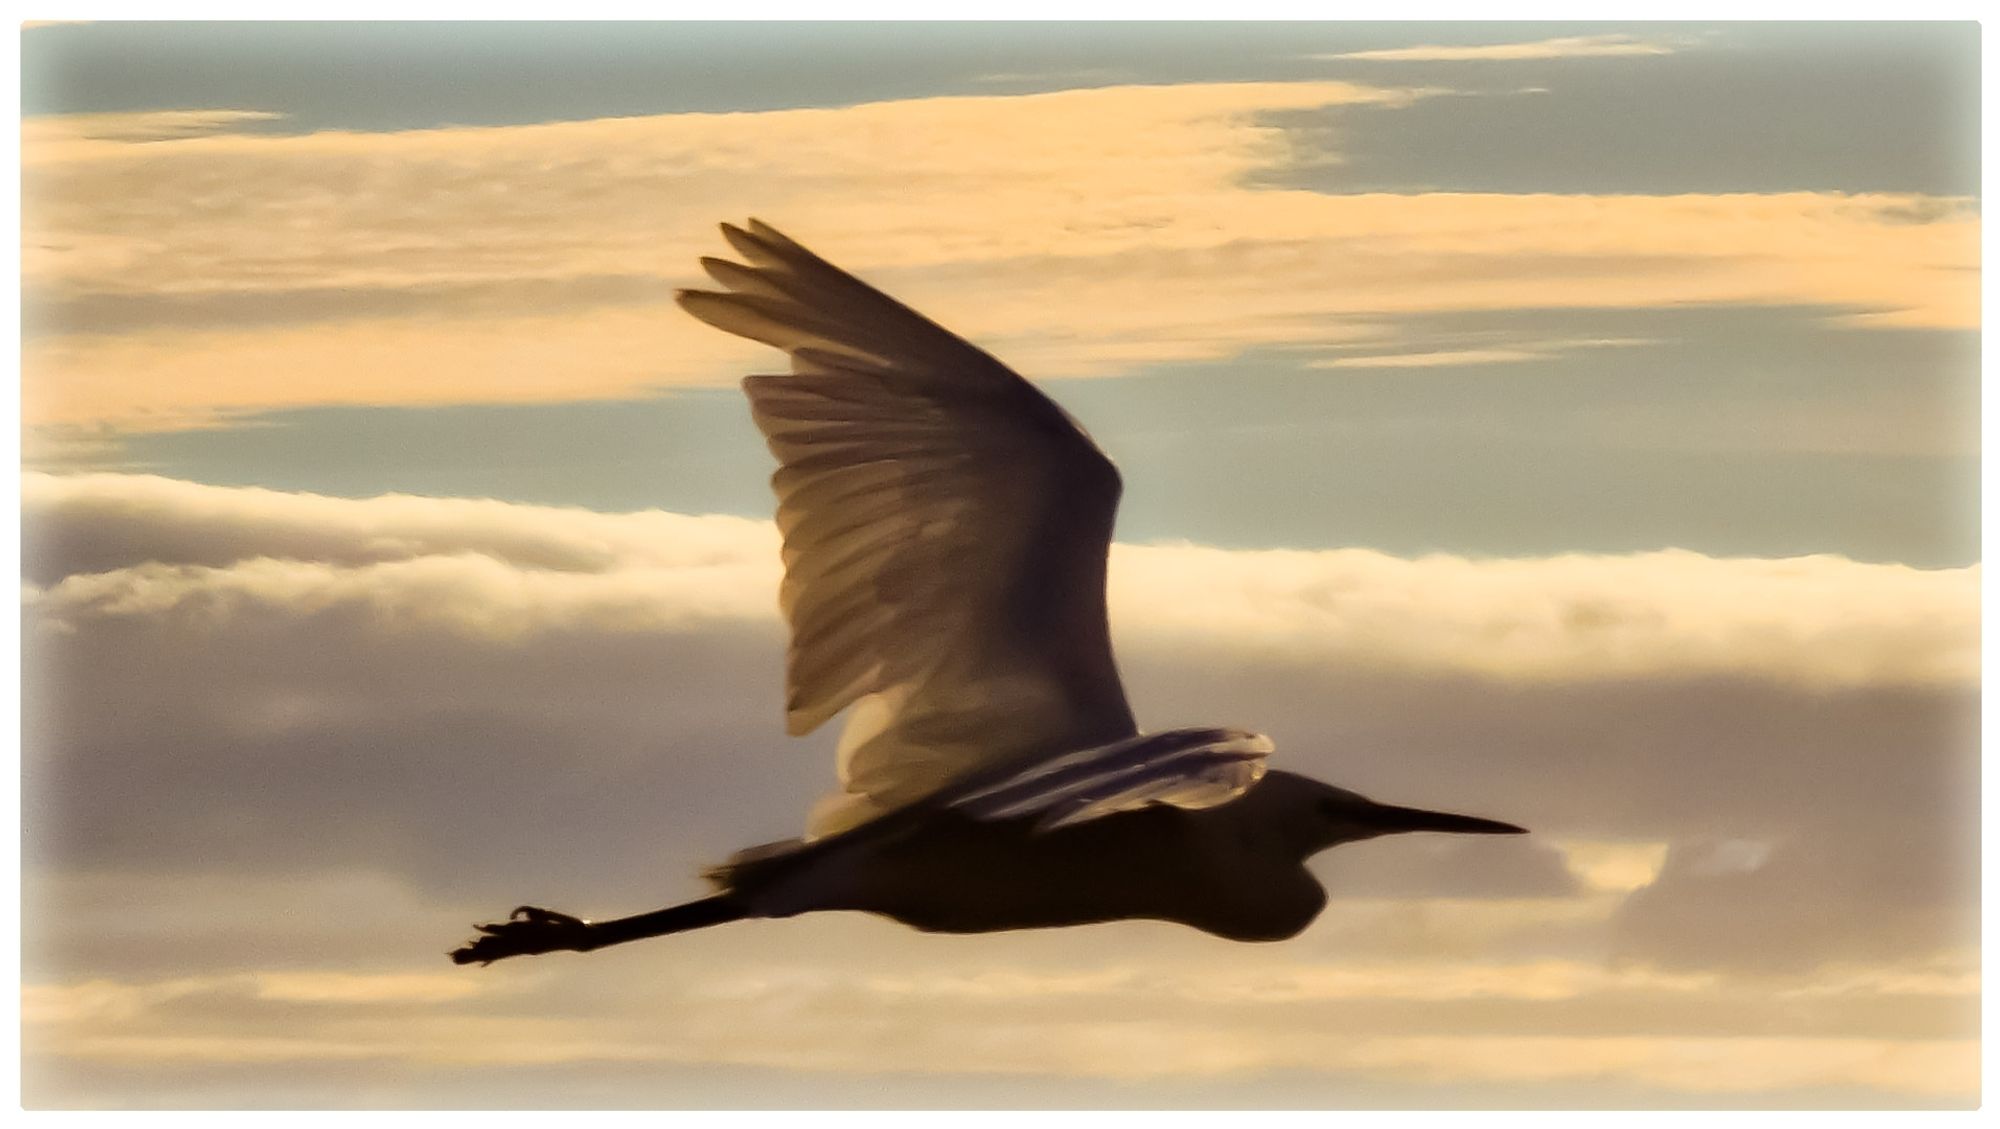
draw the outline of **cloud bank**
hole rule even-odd
[[[25,480],[24,1071],[30,1105],[231,1104],[245,1090],[304,1105],[551,1104],[950,1104],[991,1084],[1075,1104],[1965,1104],[1976,1095],[1976,569],[1927,572],[1833,560],[1733,561],[1680,553],[1501,561],[1119,545],[1112,567],[1114,633],[1137,711],[1148,724],[1243,723],[1277,734],[1281,763],[1388,799],[1517,819],[1537,834],[1499,845],[1413,836],[1343,847],[1314,863],[1335,899],[1315,927],[1287,946],[1245,948],[1153,922],[982,938],[929,938],[859,914],[745,924],[581,958],[451,972],[441,957],[470,922],[524,901],[595,914],[638,911],[701,892],[695,869],[739,846],[789,834],[833,776],[830,736],[781,737],[775,535],[764,522],[660,513],[616,514],[431,498],[334,499],[113,474]],[[276,1065],[289,1080],[272,1090],[245,1080]]]
[[[1932,571],[1825,556],[1775,560],[1716,559],[1681,551],[1489,561],[1442,555],[1406,560],[1369,550],[1246,551],[1162,544],[1116,546],[1110,568],[1113,631],[1153,646],[1183,646],[1229,655],[1545,682],[1748,675],[1809,687],[1977,684],[1979,567]],[[360,609],[409,630],[446,630],[507,639],[572,628],[641,632],[712,620],[775,622],[776,534],[769,522],[655,512],[613,515],[484,501],[387,497],[364,501],[209,487],[137,475],[30,476],[23,490],[32,603],[46,630],[68,630],[87,618],[177,615],[203,606],[277,615]]]

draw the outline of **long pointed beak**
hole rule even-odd
[[[1383,834],[1421,831],[1484,834],[1526,834],[1526,829],[1512,824],[1479,817],[1396,806],[1378,804],[1359,813],[1366,822],[1378,826]]]

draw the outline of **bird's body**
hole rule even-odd
[[[1283,940],[1316,918],[1328,897],[1304,862],[1334,844],[1402,831],[1520,832],[1508,823],[1386,805],[1296,774],[1265,770],[1274,742],[1247,729],[1138,730],[1113,661],[1105,604],[1105,566],[1121,483],[1116,469],[1068,414],[997,360],[758,222],[722,232],[750,265],[706,258],[701,263],[726,291],[681,291],[680,304],[702,321],[786,351],[794,371],[744,380],[753,416],[780,465],[773,478],[786,574],[779,600],[792,631],[787,660],[787,725],[797,735],[847,712],[838,754],[842,789],[813,809],[803,838],[745,851],[709,874],[718,892],[697,902],[599,924],[527,906],[451,955],[460,963],[565,949],[582,950],[745,918],[845,909],[877,913],[929,932],[977,933],[1133,919],[1169,920],[1235,940]]]
[[[1310,845],[1284,842],[1270,808],[1310,790],[1310,780],[1272,772],[1239,801],[1202,811],[1157,804],[1044,831],[1032,817],[981,820],[947,808],[887,817],[849,832],[711,872],[723,892],[758,917],[787,917],[818,909],[874,912],[927,932],[976,933],[1136,919],[1172,921],[1235,940],[1281,940],[1303,930],[1325,905],[1325,892],[1304,866]]]
[[[787,916],[811,910],[856,910],[877,913],[926,932],[979,933],[1139,919],[1175,922],[1235,940],[1281,940],[1297,934],[1322,910],[1327,895],[1299,858],[1257,846],[1254,826],[1226,809],[1196,813],[1160,806],[1048,832],[1036,832],[1030,820],[988,822],[949,814],[927,820],[909,834],[849,853],[834,849],[798,868],[731,891],[760,916]]]

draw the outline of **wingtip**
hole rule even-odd
[[[797,253],[806,251],[800,244],[773,226],[755,217],[749,217],[743,225],[726,222],[719,224],[721,232],[727,242],[741,254],[754,257],[759,251],[766,255],[776,255],[787,252]]]
[[[723,223],[720,228],[724,239],[736,253],[754,264],[774,258],[775,254],[762,239],[751,231],[730,223]]]
[[[717,317],[724,317],[731,294],[694,288],[679,288],[674,291],[674,301],[684,312],[707,324],[727,329],[729,327],[717,325]]]
[[[700,266],[710,279],[719,285],[733,289],[740,288],[749,276],[749,269],[732,261],[714,256],[701,256],[698,261]]]

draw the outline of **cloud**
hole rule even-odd
[[[1545,60],[1563,58],[1656,56],[1675,53],[1675,46],[1663,40],[1647,39],[1623,33],[1550,38],[1542,40],[1482,45],[1456,46],[1432,45],[1308,56],[1320,60],[1352,60],[1398,62]]]
[[[781,737],[775,539],[765,522],[398,497],[351,501],[124,476],[27,476],[23,501],[31,580],[24,610],[24,1073],[30,1104],[237,1104],[279,1062],[306,1104],[451,1104],[448,1095],[573,1095],[580,1104],[666,1104],[774,1093],[741,1071],[807,1071],[806,1105],[861,1077],[879,1094],[922,1094],[920,1079],[1092,1080],[1184,1104],[1255,1086],[1242,1100],[1326,1105],[1359,1086],[1403,1106],[1501,1093],[1533,1106],[1603,1084],[1599,1102],[1963,1103],[1976,1091],[1977,975],[1971,840],[1977,826],[1976,670],[1953,656],[1976,621],[1976,570],[1924,572],[1825,559],[1728,562],[1683,554],[1507,561],[1122,545],[1113,566],[1115,632],[1135,707],[1148,724],[1246,723],[1278,734],[1283,764],[1393,801],[1513,818],[1538,834],[1504,843],[1404,835],[1338,849],[1313,864],[1336,897],[1315,927],[1285,946],[1241,946],[1147,921],[994,937],[927,937],[861,914],[747,923],[581,957],[450,971],[441,957],[468,925],[524,901],[598,915],[638,911],[700,893],[695,868],[747,843],[786,836],[832,776],[830,738]],[[1572,624],[1562,610],[1621,600]]]
[[[108,572],[146,563],[224,567],[262,557],[348,566],[474,554],[528,569],[593,574],[632,567],[699,568],[776,555],[778,540],[770,523],[723,515],[603,514],[578,508],[531,506],[487,500],[386,496],[362,501],[254,488],[220,488],[153,476],[109,474],[62,476],[31,473],[23,478],[22,508],[36,532],[29,538],[24,574],[45,584],[75,574]]]
[[[1639,842],[1635,843],[1571,841],[1561,844],[1566,863],[1578,879],[1593,889],[1627,892],[1650,884],[1660,873],[1670,844],[1663,842]]]
[[[616,515],[478,501],[397,497],[347,500],[121,476],[27,476],[24,501],[29,728],[50,743],[24,766],[29,787],[60,796],[34,840],[52,856],[110,866],[257,851],[268,865],[396,866],[429,882],[498,880],[617,901],[632,859],[681,876],[747,842],[784,836],[831,776],[828,731],[797,747],[780,741],[776,534],[766,522],[652,512]],[[1977,686],[1977,568],[1928,571],[1823,558],[1725,561],[1682,552],[1524,560],[1118,545],[1110,567],[1113,629],[1138,712],[1153,726],[1239,722],[1275,734],[1285,763],[1399,802],[1507,817],[1552,837],[1498,845],[1419,839],[1345,849],[1319,864],[1339,898],[1546,898],[1633,890],[1628,951],[1665,963],[1793,962],[1817,953],[1888,958],[1956,936],[1957,783],[1971,770],[1961,705]],[[1860,861],[1759,886],[1661,861],[1662,845],[1719,834]],[[490,822],[480,812],[515,810],[561,749],[566,786],[539,792],[527,823]],[[664,837],[651,837],[653,794],[711,796]],[[1730,930],[1694,926],[1720,904],[1758,927]],[[1878,921],[1873,907],[1887,896],[1918,898],[1910,914]],[[544,858],[533,844],[554,834],[576,855]],[[608,874],[587,865],[597,857],[628,860]],[[1819,936],[1815,923],[1835,916],[1848,927]]]
[[[77,136],[24,148],[24,415],[33,428],[185,429],[250,411],[306,405],[535,402],[632,396],[668,387],[721,385],[770,360],[767,353],[700,327],[670,308],[670,289],[696,281],[695,258],[717,252],[715,220],[756,212],[1037,376],[1114,375],[1147,364],[1223,359],[1262,345],[1333,343],[1378,332],[1397,315],[1428,311],[1717,303],[1825,305],[1867,314],[1869,326],[1976,326],[1977,216],[1971,202],[1906,195],[1523,196],[1437,193],[1333,195],[1259,185],[1296,155],[1274,113],[1409,104],[1436,91],[1316,82],[1128,86],[1024,95],[938,98],[827,109],[661,116],[497,128],[291,135],[207,134],[144,143]]]
[[[23,1019],[32,1024],[72,1024],[97,1020],[128,1021],[161,1004],[196,995],[228,992],[273,1002],[338,1004],[435,1003],[467,999],[491,990],[494,985],[447,973],[319,971],[286,970],[217,976],[193,977],[137,984],[95,980],[78,983],[29,985],[23,992]]]
[[[752,209],[775,215],[809,205],[869,251],[864,260],[877,268],[1061,253],[1086,256],[1153,245],[1145,210],[1157,208],[1174,244],[1225,242],[1229,233],[1181,231],[1181,207],[1232,189],[1234,177],[1285,154],[1282,135],[1255,118],[1277,110],[1408,102],[1419,93],[1339,82],[1116,87],[1026,95],[948,97],[827,109],[667,115],[500,128],[195,138],[159,147],[102,142],[89,155],[33,152],[36,235],[62,243],[34,248],[34,280],[72,291],[190,293],[293,285],[367,287],[659,270],[688,275],[695,254],[712,253],[713,223]],[[941,211],[973,185],[991,216],[981,228],[940,230]],[[875,190],[903,184],[906,218],[921,224],[892,235]],[[131,241],[144,233],[167,239],[186,256],[156,258]],[[214,211],[190,214],[174,193],[192,188],[213,192]],[[1031,225],[1023,211],[1066,198],[1070,206]],[[291,233],[275,246],[262,241],[275,224]],[[125,180],[139,170],[160,178],[140,185]]]
[[[1511,680],[1587,681],[1667,676],[1752,675],[1812,686],[1913,683],[1968,684],[1977,678],[1976,594],[1979,570],[1927,571],[1819,557],[1767,560],[1721,559],[1675,550],[1619,556],[1568,555],[1534,560],[1485,560],[1437,554],[1408,561],[1367,550],[1254,551],[1159,545],[1123,547],[1113,555],[1112,618],[1157,639],[1198,647],[1231,641],[1257,652],[1307,656],[1360,669],[1445,669]]]
[[[1434,1081],[1446,1075],[1501,1079],[1548,1079],[1627,1075],[1660,1088],[1718,1096],[1777,1087],[1858,1085],[1875,1086],[1932,1097],[1957,1093],[1980,1055],[1973,1040],[1930,1043],[1878,1040],[1772,1039],[1608,1039],[1595,1037],[1535,1040],[1447,1038],[1392,1039],[1362,1055],[1367,1064]]]
[[[681,958],[603,974],[574,963],[560,972],[485,975],[487,988],[451,999],[300,1001],[272,997],[267,973],[29,987],[26,1042],[96,1069],[163,1063],[191,1071],[239,1061],[311,1069],[331,1061],[369,1060],[415,1076],[454,1067],[498,1072],[565,1063],[573,1075],[625,1060],[667,1068],[755,1066],[883,1076],[880,1093],[893,1093],[921,1075],[986,1074],[1017,1078],[1102,1078],[1132,1085],[1131,1097],[1171,1104],[1191,1081],[1246,1077],[1283,1104],[1285,1089],[1266,1080],[1285,1070],[1384,1082],[1435,1096],[1474,1081],[1539,1086],[1589,1077],[1698,1098],[1787,1089],[1857,1090],[1922,1101],[1964,1100],[1976,1071],[1976,1042],[1938,1022],[1969,997],[1919,1003],[1894,995],[1860,998],[1880,1016],[1901,1008],[1919,1024],[1910,1035],[1847,1034],[1858,999],[1794,998],[1785,1021],[1757,1033],[1723,1034],[1662,1017],[1734,1013],[1768,985],[1548,959],[1460,966],[1336,960],[1221,961],[1192,951],[1128,952],[1119,964],[1070,957],[1066,967],[942,958],[863,920],[830,920],[821,956],[803,950],[718,964],[718,935],[689,936]],[[1596,1031],[1558,1034],[1564,1024]]]
[[[1339,357],[1312,362],[1311,368],[1377,368],[1430,367],[1452,365],[1518,363],[1544,359],[1547,354],[1539,351],[1517,348],[1509,349],[1456,350]]]
[[[242,125],[282,120],[285,115],[268,111],[215,109],[83,113],[26,117],[22,124],[22,142],[43,157],[74,154],[80,156],[103,153],[103,148],[88,142],[135,143],[165,141],[235,132]]]
[[[1968,951],[1977,944],[1976,909],[1949,896],[1976,883],[1974,828],[1954,823],[1945,833],[1840,834],[1804,841],[1770,842],[1692,838],[1674,845],[1658,878],[1625,902],[1613,924],[1620,953],[1680,967],[1784,965],[1787,958],[1769,947],[1768,938],[1815,927],[1827,930],[1828,957],[1862,962],[1905,955],[1928,939],[1949,938]]]
[[[1588,338],[1520,341],[1505,347],[1433,350],[1389,353],[1354,353],[1311,361],[1306,366],[1312,368],[1393,368],[1504,364],[1541,361],[1560,354],[1580,349],[1653,345],[1656,341],[1639,338],[1618,339]]]
[[[1521,560],[1480,560],[1439,554],[1410,561],[1369,550],[1253,551],[1164,544],[1115,547],[1109,601],[1115,629],[1148,645],[1193,646],[1249,658],[1280,656],[1372,669],[1437,670],[1513,680],[1560,681],[1747,674],[1805,686],[1973,684],[1978,676],[1977,567],[1936,571],[1823,557],[1732,561],[1681,551]],[[87,619],[182,615],[207,607],[277,615],[363,613],[407,630],[434,629],[516,640],[562,629],[644,632],[705,620],[775,623],[776,537],[768,522],[654,513],[610,515],[482,501],[388,497],[364,501],[209,487],[141,476],[26,477],[27,572],[51,582],[31,598],[44,630],[69,630]]]
[[[260,973],[255,978],[257,998],[287,1002],[340,1004],[392,1002],[436,1003],[479,995],[491,986],[445,973],[364,973],[313,971],[284,971]]]

